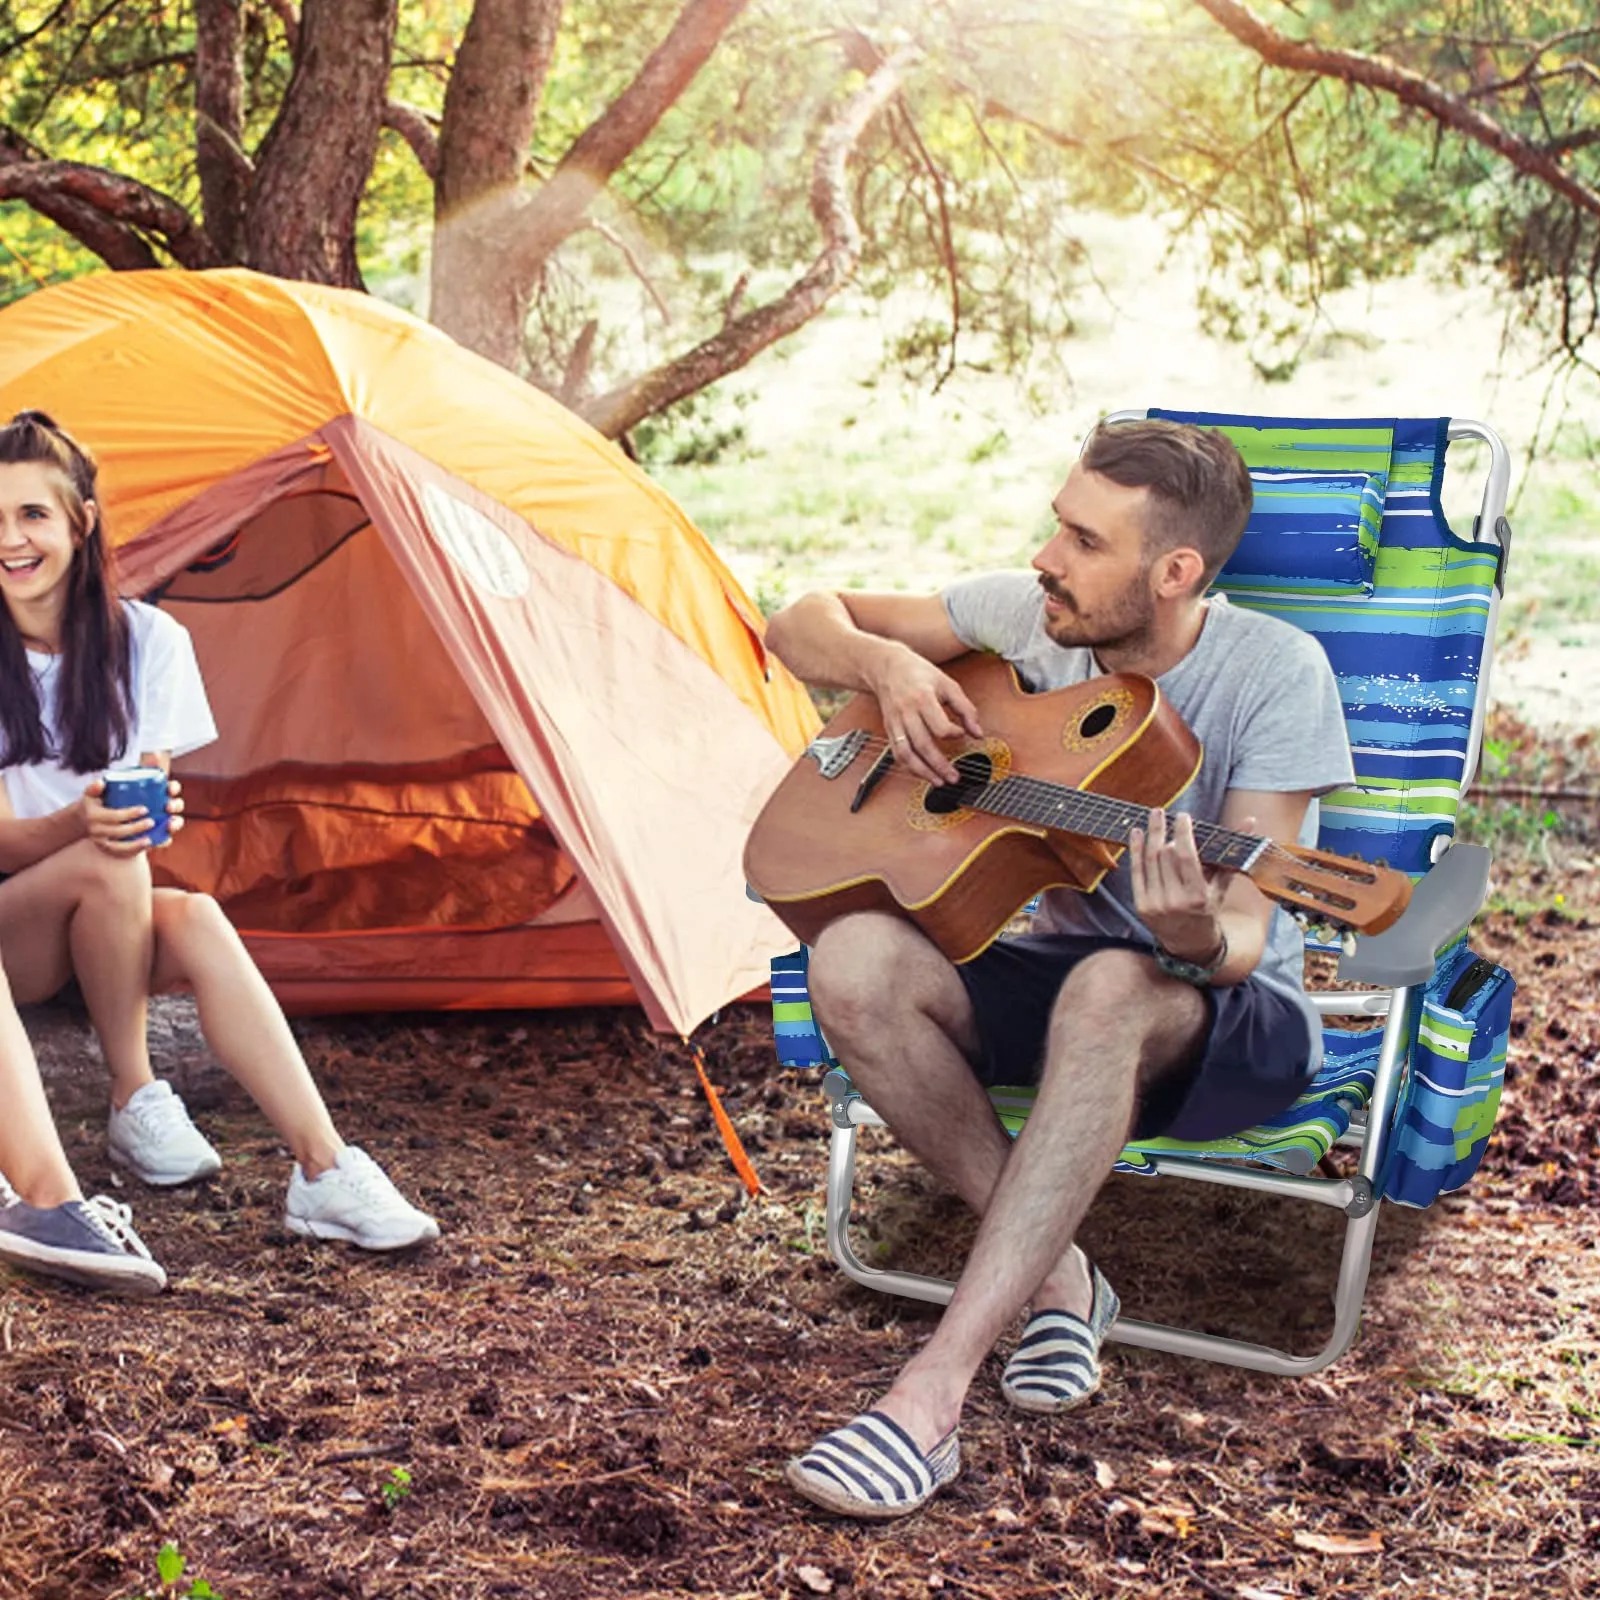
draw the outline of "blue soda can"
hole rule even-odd
[[[168,843],[170,836],[168,809],[168,777],[159,767],[138,767],[109,770],[102,775],[105,786],[102,803],[110,809],[122,809],[137,806],[145,807],[154,821],[154,827],[141,837],[152,846]]]

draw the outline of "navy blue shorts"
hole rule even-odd
[[[1164,1136],[1206,1142],[1237,1133],[1282,1112],[1304,1092],[1313,1075],[1310,1017],[1292,998],[1252,977],[1238,984],[1202,988],[1210,1013],[1210,1031],[1192,1060],[1177,1067],[1146,1091],[1138,1108],[1132,1140]],[[983,1057],[974,1068],[984,1086],[1028,1084],[1038,1081],[1050,1014],[1063,981],[1079,960],[1104,949],[1129,949],[1148,954],[1150,946],[1134,941],[1064,933],[1027,935],[998,941],[980,956],[957,968],[973,1006]]]

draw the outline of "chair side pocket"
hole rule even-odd
[[[1424,997],[1410,1068],[1383,1186],[1384,1197],[1409,1207],[1427,1207],[1442,1193],[1464,1187],[1481,1162],[1501,1099],[1515,981],[1509,970],[1480,958],[1463,945],[1439,968]]]

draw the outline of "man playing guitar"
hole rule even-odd
[[[1237,544],[1251,510],[1252,482],[1233,444],[1218,432],[1151,419],[1098,426],[1052,505],[1057,526],[1026,572],[1002,572],[959,581],[935,596],[811,593],[772,618],[767,644],[800,678],[876,696],[898,768],[933,785],[960,779],[940,741],[983,734],[975,705],[941,665],[975,648],[1004,656],[1034,692],[1121,670],[1149,676],[1204,746],[1201,770],[1167,815],[1157,809],[1094,893],[1048,892],[1031,935],[1000,941],[957,968],[907,920],[874,911],[844,915],[823,929],[810,962],[810,990],[819,1021],[855,1083],[908,1149],[982,1216],[974,1247],[938,1329],[872,1411],[826,1436],[788,1468],[799,1493],[841,1514],[876,1520],[913,1511],[958,1474],[960,1407],[982,1359],[1025,1305],[1031,1316],[1001,1387],[1019,1409],[1054,1414],[1081,1403],[1100,1385],[1099,1344],[1118,1311],[1117,1296],[1073,1241],[1082,1217],[1130,1136],[1214,1139],[1279,1113],[1302,1093],[1320,1063],[1320,1024],[1302,989],[1302,934],[1242,873],[1215,873],[1201,865],[1192,820],[1308,845],[1317,835],[1316,797],[1352,779],[1342,708],[1329,663],[1311,635],[1205,592]],[[1036,1104],[1014,1144],[989,1108],[986,1085],[1038,1081]]]

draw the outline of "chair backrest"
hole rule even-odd
[[[1324,848],[1421,875],[1454,832],[1457,808],[1475,764],[1484,708],[1502,546],[1495,540],[1464,541],[1450,530],[1439,500],[1448,440],[1458,430],[1490,441],[1498,472],[1498,495],[1485,498],[1486,525],[1498,533],[1504,504],[1504,451],[1488,429],[1446,420],[1316,420],[1151,410],[1148,415],[1217,427],[1235,441],[1257,484],[1257,508],[1239,554],[1216,585],[1234,602],[1281,617],[1312,633],[1322,643],[1340,685],[1356,774],[1355,783],[1322,799],[1320,842]],[[1381,495],[1381,524],[1373,514]]]

